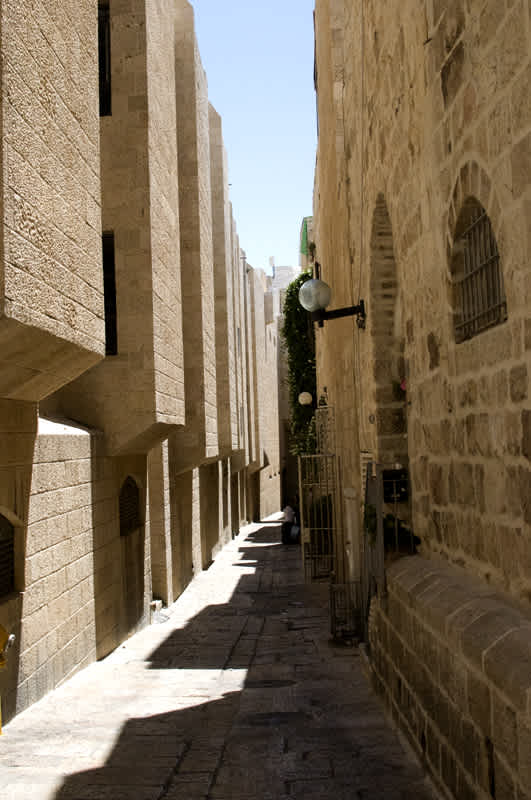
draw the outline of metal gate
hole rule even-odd
[[[302,555],[306,580],[312,581],[327,580],[338,570],[338,557],[341,553],[340,542],[340,511],[338,499],[338,465],[336,456],[327,454],[299,456],[299,483]]]

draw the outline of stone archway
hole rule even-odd
[[[370,308],[373,355],[373,372],[375,392],[375,421],[377,432],[377,461],[382,464],[400,464],[407,470],[408,464],[407,421],[406,412],[406,372],[404,354],[405,339],[403,335],[397,272],[394,254],[392,226],[384,196],[380,194],[377,199],[373,217],[371,240]]]

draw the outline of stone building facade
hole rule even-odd
[[[351,578],[359,578],[364,490],[361,477],[366,460],[408,470],[410,499],[400,509],[401,522],[418,537],[417,555],[386,562],[386,590],[372,600],[369,628],[372,672],[377,686],[447,796],[459,798],[528,798],[531,781],[531,474],[530,470],[531,260],[531,4],[527,2],[408,0],[317,0],[315,15],[319,138],[315,193],[315,236],[322,277],[333,289],[332,307],[353,305],[363,298],[367,308],[367,327],[359,329],[354,318],[332,320],[317,328],[318,378],[335,409],[342,474],[343,510]]]
[[[153,599],[170,605],[246,520],[277,511],[280,505],[276,365],[276,326],[268,314],[270,289],[264,275],[249,266],[239,243],[228,194],[227,164],[220,117],[209,103],[207,83],[197,46],[192,8],[185,0],[78,0],[52,4],[39,1],[30,4],[2,3],[1,154],[3,167],[2,200],[0,439],[0,624],[17,636],[6,669],[0,673],[1,710],[5,721],[95,659],[105,656],[131,633],[149,622]]]

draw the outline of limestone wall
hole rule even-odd
[[[0,606],[0,623],[17,637],[15,648],[10,655],[8,670],[0,676],[4,719],[30,705],[79,669],[115,648],[130,631],[146,622],[151,594],[149,567],[149,549],[144,540],[144,525],[134,534],[133,553],[126,538],[120,536],[118,491],[128,473],[142,481],[140,462],[120,463],[100,456],[97,437],[84,430],[40,419],[28,482],[27,508],[14,529],[19,540],[16,555],[18,575],[15,588],[19,591],[2,599]],[[19,493],[25,483],[21,479]]]
[[[529,447],[529,188],[531,181],[529,75],[531,53],[529,2],[450,2],[317,0],[316,9],[316,55],[319,120],[319,147],[315,188],[316,256],[333,291],[332,308],[365,300],[368,316],[365,330],[346,320],[329,321],[317,334],[319,384],[336,410],[339,455],[342,462],[347,538],[359,531],[362,461],[370,457],[409,469],[411,502],[397,512],[419,538],[421,556],[387,567],[389,594],[375,603],[371,616],[371,656],[379,688],[386,693],[392,710],[448,793],[452,797],[527,797],[529,782],[528,686],[530,590]],[[460,236],[470,207],[486,211],[497,246],[507,305],[507,319],[460,342],[455,327],[461,313],[456,269],[465,257]],[[476,284],[474,297],[479,306],[481,290]],[[356,576],[357,551],[351,565]]]
[[[175,60],[176,79],[181,255],[181,269],[183,300],[184,363],[186,387],[186,429],[176,434],[181,442],[182,469],[198,464],[204,459],[216,456],[218,451],[217,429],[214,282],[208,93],[206,76],[202,66],[194,30],[193,9],[186,0],[179,0],[178,5]]]
[[[176,574],[180,571],[177,566],[173,569],[173,558],[180,558],[179,549],[173,554],[172,529],[171,488],[170,483],[168,442],[166,441],[152,449],[148,456],[151,555],[151,567],[153,598],[162,599],[165,605],[169,605],[175,600],[179,593],[180,575]]]
[[[109,453],[144,452],[168,435],[169,427],[184,422],[183,356],[181,322],[176,117],[173,37],[167,34],[175,28],[175,13],[172,2],[152,3],[143,0],[135,0],[125,6],[110,3],[112,114],[100,117],[102,200],[102,225],[104,232],[114,233],[116,288],[117,354],[109,353],[103,363],[70,385],[47,403],[44,410],[84,422],[105,432]]]
[[[449,568],[443,564],[414,557],[401,560],[388,571],[389,598],[374,603],[371,613],[370,638],[374,683],[387,702],[389,710],[405,731],[419,756],[426,760],[439,785],[459,800],[499,797],[528,798],[531,774],[531,720],[528,701],[531,680],[529,669],[531,631],[529,619],[509,605],[494,591],[478,582],[471,582],[466,573]]]
[[[260,468],[260,519],[280,510],[281,505],[280,488],[279,407],[278,376],[278,335],[277,326],[268,310],[268,305],[272,305],[271,280],[261,271],[254,271],[254,313],[256,360],[256,396],[258,424],[258,453]]]
[[[233,442],[239,450],[243,452],[243,458],[246,464],[251,460],[250,453],[250,438],[249,421],[246,411],[249,399],[247,378],[249,365],[248,356],[246,345],[247,325],[246,285],[247,265],[245,255],[241,249],[235,221],[233,216],[231,229],[234,299],[234,311],[236,363],[237,411],[236,423],[233,427]]]
[[[240,407],[243,403],[243,388],[244,382],[242,376],[245,363],[242,357],[241,342],[240,295],[241,274],[240,269],[240,247],[231,205],[229,202],[229,228],[228,226],[232,293],[230,301],[231,309],[228,313],[232,320],[232,334],[234,357],[231,364],[229,360],[229,382],[234,393],[234,403],[231,416],[231,440],[233,450],[245,450],[245,432],[241,425]]]
[[[243,309],[245,356],[247,365],[246,376],[247,417],[248,437],[248,452],[245,457],[253,469],[259,468],[261,461],[259,434],[260,429],[258,412],[257,355],[259,348],[257,339],[263,340],[263,329],[256,321],[257,311],[255,284],[255,273],[243,254]]]
[[[26,7],[14,1],[1,4],[2,41],[1,106],[2,222],[3,229],[0,260],[0,363],[0,396],[36,402],[99,361],[104,353],[103,296],[102,292],[99,154],[97,92],[97,9],[93,3],[68,0],[60,6],[39,2]]]
[[[316,67],[318,99],[319,140],[314,203],[314,234],[317,246],[316,259],[320,266],[320,275],[332,288],[331,309],[358,303],[359,281],[354,274],[353,259],[360,259],[359,237],[355,219],[349,209],[345,176],[347,161],[351,163],[354,142],[344,140],[344,82],[351,78],[352,62],[358,57],[346,39],[344,2],[316,3],[316,29],[318,33],[316,52]],[[316,350],[318,367],[318,396],[324,395],[335,409],[338,423],[338,443],[343,473],[343,486],[360,489],[357,418],[355,409],[361,405],[359,368],[354,353],[357,331],[353,317],[329,321],[321,328],[316,327]],[[356,91],[356,85],[349,84],[349,94]],[[348,48],[348,58],[343,53]]]
[[[5,669],[0,674],[0,694],[3,698],[2,710],[4,720],[12,715],[16,706],[16,689],[18,681],[18,664],[20,651],[22,607],[23,597],[21,593],[25,586],[26,532],[28,524],[32,466],[37,430],[37,404],[3,400],[0,403],[0,433],[3,445],[0,451],[0,515],[13,526],[14,540],[13,558],[10,565],[3,560],[2,576],[11,566],[13,591],[3,596],[0,602],[0,623],[6,631],[17,636],[14,652]],[[29,612],[36,612],[39,606],[29,602]]]
[[[233,449],[232,430],[236,413],[236,398],[234,320],[233,279],[230,227],[231,227],[231,212],[228,197],[228,173],[227,156],[223,144],[221,118],[211,105],[209,109],[212,206],[213,248],[215,291],[216,367],[217,410],[218,416],[218,432],[220,453],[228,453]]]
[[[2,5],[2,32],[12,33],[22,77],[15,75],[13,43],[6,40],[2,95],[5,131],[3,143],[16,205],[22,197],[24,232],[11,230],[12,204],[6,188],[4,231],[6,299],[0,358],[15,359],[2,373],[10,387],[0,401],[0,623],[17,636],[7,669],[0,674],[4,722],[93,659],[104,657],[149,620],[153,597],[171,605],[254,511],[278,511],[278,435],[276,415],[276,340],[265,310],[266,283],[255,276],[242,254],[228,198],[227,170],[219,117],[208,105],[207,86],[194,35],[192,8],[183,0],[110,2],[111,114],[100,117],[101,159],[98,167],[97,94],[97,4],[64,5],[61,15],[44,4],[32,3],[34,15],[19,26],[12,2]],[[116,275],[117,353],[105,351],[102,288],[102,230],[113,233]],[[7,289],[14,284],[14,264],[25,310],[24,329],[15,324]],[[28,181],[38,160],[51,186]],[[49,315],[44,327],[35,310],[40,303]],[[59,145],[54,157],[48,151],[54,134]],[[62,196],[48,193],[61,180]],[[48,103],[44,111],[30,84]],[[27,267],[30,282],[18,274]]]
[[[178,177],[175,60],[173,34],[176,25],[174,0],[149,0],[146,5],[147,64],[149,177],[151,240],[154,355],[156,419],[160,423],[173,424],[184,420],[184,390],[180,250],[179,205]]]
[[[414,525],[426,551],[437,552],[494,581],[526,602],[531,574],[523,554],[528,546],[528,368],[527,331],[529,238],[526,207],[530,175],[528,148],[530,125],[527,76],[530,56],[528,2],[519,2],[506,9],[498,3],[370,3],[361,14],[361,3],[330,2],[317,3],[317,62],[320,132],[317,205],[318,259],[334,291],[332,306],[364,298],[368,309],[367,330],[359,331],[348,321],[329,322],[319,334],[320,383],[327,386],[348,446],[342,449],[345,470],[355,477],[358,448],[411,467]],[[499,248],[508,309],[508,320],[464,342],[456,343],[453,328],[451,257],[460,210],[471,195],[487,210]]]

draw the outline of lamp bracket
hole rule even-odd
[[[312,322],[318,322],[319,327],[323,327],[325,321],[338,318],[356,315],[358,328],[365,329],[366,321],[366,313],[364,300],[360,299],[359,304],[357,305],[335,309],[328,311],[322,309],[311,313]]]

